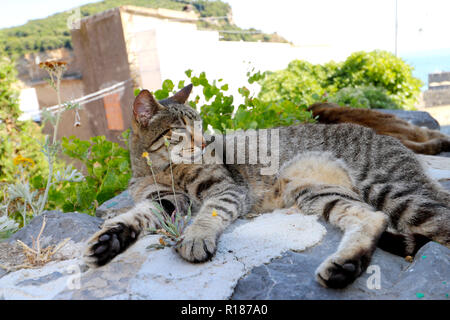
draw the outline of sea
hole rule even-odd
[[[428,74],[438,72],[450,72],[450,48],[447,49],[443,49],[423,51],[405,54],[401,54],[400,57],[410,65],[414,68],[413,73],[414,76],[422,80],[424,84],[421,91],[428,90]]]

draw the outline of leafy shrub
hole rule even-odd
[[[265,101],[278,101],[284,99],[298,103],[312,104],[311,94],[315,93],[320,96],[327,93],[329,97],[333,97],[339,91],[344,88],[369,87],[381,88],[394,102],[398,106],[408,109],[413,109],[420,93],[421,81],[412,76],[412,68],[401,59],[386,51],[375,50],[371,52],[356,52],[352,54],[342,63],[330,62],[323,65],[314,65],[304,61],[294,60],[284,70],[268,73],[266,77],[260,81],[262,87],[259,97]],[[369,105],[375,105],[381,94],[372,90],[363,94],[366,99],[376,99]]]
[[[116,143],[106,140],[105,136],[99,136],[93,137],[86,141],[80,140],[74,136],[62,138],[62,150],[64,154],[74,159],[80,160],[84,166],[85,176],[83,180],[78,182],[64,181],[52,187],[49,193],[49,208],[57,208],[61,209],[65,212],[74,211],[84,212],[94,214],[97,207],[106,201],[120,193],[128,187],[128,182],[131,177],[131,166],[128,150],[121,147]],[[35,181],[35,187],[39,187],[40,181]],[[123,135],[128,135],[128,130]]]
[[[203,120],[203,128],[206,130],[210,125],[215,131],[224,132],[227,130],[248,129],[258,129],[290,125],[298,123],[311,122],[315,121],[312,117],[312,113],[307,110],[307,104],[300,105],[288,100],[284,100],[273,102],[266,102],[259,98],[252,96],[246,86],[239,88],[238,93],[243,97],[244,102],[238,105],[234,105],[234,96],[227,93],[229,89],[228,84],[222,83],[222,79],[210,81],[207,78],[205,72],[201,72],[198,76],[193,75],[192,70],[187,70],[185,73],[187,77],[195,87],[202,87],[203,97],[196,96],[193,101],[189,102],[192,107],[200,110],[200,114]],[[171,93],[176,91],[175,86],[171,80],[165,80],[162,85],[162,89],[155,91],[155,98],[160,99],[167,98]],[[248,82],[251,83],[259,80],[265,76],[259,72],[253,74],[248,73]],[[182,88],[185,84],[185,80],[178,83],[178,88]],[[201,98],[206,101],[199,106]]]
[[[338,90],[347,87],[368,86],[372,85],[376,87],[384,88],[388,94],[397,104],[402,105],[408,108],[412,108],[417,101],[422,83],[420,80],[412,76],[412,70],[414,69],[401,59],[386,51],[376,50],[368,53],[362,51],[351,54],[328,80],[330,84],[333,83]]]
[[[20,155],[24,157],[33,159],[36,165],[24,167],[25,174],[32,175],[48,171],[48,167],[44,155],[40,152],[44,137],[41,133],[39,126],[35,123],[31,121],[17,121],[21,113],[18,100],[19,92],[17,84],[16,70],[12,61],[2,56],[0,59],[0,184],[13,182],[16,178],[17,168],[13,160]]]
[[[261,90],[259,96],[260,100],[273,102],[277,101],[286,100],[302,105],[303,104],[311,105],[315,100],[312,95],[317,95],[322,96],[327,90],[326,80],[335,67],[335,63],[331,63],[323,65],[314,65],[306,61],[298,60],[291,61],[287,68],[283,70],[274,72],[267,72],[265,77],[261,78]]]
[[[329,98],[329,101],[337,103],[337,104],[350,106],[356,108],[367,108],[374,109],[378,108],[383,109],[402,109],[387,93],[384,89],[371,86],[364,86],[362,87],[348,87],[341,89],[335,94]]]

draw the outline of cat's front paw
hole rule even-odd
[[[103,229],[93,235],[87,243],[87,247],[84,254],[84,260],[86,264],[92,267],[98,267],[106,264],[116,256],[121,253],[137,240],[138,232],[131,227],[121,223],[116,223],[118,224],[103,227]]]
[[[316,279],[322,286],[330,288],[340,289],[344,288],[350,284],[364,271],[366,262],[365,264],[366,257],[360,256],[354,257],[350,259],[341,258],[335,255],[333,255],[322,262],[316,271]]]
[[[192,226],[187,229],[184,235],[183,239],[181,243],[177,249],[178,253],[186,260],[192,262],[203,262],[210,259],[214,254],[216,250],[216,236],[203,231],[200,227]]]

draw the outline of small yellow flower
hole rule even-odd
[[[29,165],[33,167],[35,164],[35,163],[32,159],[23,157],[24,156],[19,155],[13,159],[13,162],[15,166],[22,164],[25,166],[27,166]]]
[[[214,217],[218,215],[216,210],[214,209],[213,208],[212,215]]]
[[[148,152],[143,152],[142,155],[143,158],[148,158],[149,155]]]
[[[166,245],[166,243],[162,237],[159,239],[159,243],[164,246]]]

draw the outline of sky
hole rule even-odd
[[[383,49],[395,52],[395,0],[263,0],[224,0],[232,6],[235,23],[242,27],[254,27],[259,28],[266,32],[276,32],[298,45],[328,45],[345,48],[351,51],[360,50]],[[398,53],[405,53],[446,48],[450,48],[450,20],[448,16],[450,9],[450,0],[398,0]]]
[[[357,50],[385,49],[394,52],[395,44],[395,0],[233,0],[223,0],[232,6],[235,23],[239,26],[246,28],[253,27],[266,32],[276,32],[295,44],[301,46],[330,46],[350,52]],[[426,50],[434,50],[450,48],[450,20],[447,16],[450,11],[450,0],[398,0],[398,40],[397,45],[399,54],[409,54]],[[87,3],[98,2],[91,0],[0,0],[0,28],[23,24],[30,19],[42,18],[57,12],[70,9]]]

